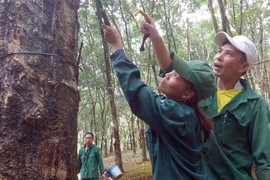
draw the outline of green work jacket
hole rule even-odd
[[[85,149],[84,145],[79,151],[78,158],[77,163],[78,161],[78,170],[80,174],[81,178],[99,178],[98,167],[101,175],[102,174],[105,172],[101,154],[99,148],[94,144],[92,144],[89,150],[89,152],[87,156],[85,154]]]
[[[240,82],[244,89],[237,95],[226,105],[223,108],[218,114],[217,111],[217,103],[216,94],[201,102],[201,107],[209,116],[213,118],[214,128],[211,133],[210,139],[203,145],[203,157],[208,169],[209,176],[213,180],[248,180],[252,179],[251,172],[251,168],[254,161],[256,165],[256,175],[259,180],[270,180],[270,118],[269,107],[263,98],[251,89],[248,81],[242,79]]]
[[[202,139],[200,123],[193,109],[186,105],[173,100],[169,100],[162,96],[155,93],[146,85],[140,80],[140,72],[136,66],[127,59],[123,50],[117,50],[111,57],[112,63],[126,99],[128,102],[133,113],[149,125],[147,133],[147,141],[150,158],[152,165],[152,170],[153,180],[204,180],[209,179],[201,158],[202,146]]]

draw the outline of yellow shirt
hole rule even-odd
[[[218,112],[220,112],[223,107],[234,97],[243,90],[241,89],[235,89],[227,90],[223,91],[218,88],[217,89],[217,100]]]

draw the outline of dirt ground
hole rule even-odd
[[[141,153],[140,151],[135,154],[134,156],[132,151],[127,151],[122,153],[123,165],[123,166],[125,170],[123,177],[122,176],[121,180],[152,180],[151,169],[151,163],[148,161],[142,164]],[[105,168],[109,168],[110,166],[115,164],[114,161],[114,156],[110,156],[108,157],[103,159]],[[254,180],[258,180],[257,179],[255,175],[255,170],[256,166],[254,165],[253,164],[252,171],[252,175],[254,179]],[[139,172],[135,172],[139,169],[143,167],[144,165],[145,171],[142,172],[144,173]]]
[[[136,152],[136,155],[134,155],[132,151],[125,151],[127,152],[122,152],[122,154],[123,166],[125,171],[121,180],[152,180],[151,169],[151,165],[150,161],[142,162],[141,152],[140,151]],[[110,156],[106,158],[103,158],[105,168],[108,168],[116,163],[114,161],[114,156]]]

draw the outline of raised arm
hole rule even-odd
[[[155,54],[157,61],[159,64],[160,68],[165,72],[170,65],[172,61],[170,58],[170,54],[166,48],[162,38],[159,34],[152,18],[143,11],[139,10],[140,14],[145,17],[145,21],[141,21],[140,24],[140,32],[144,34],[149,34],[149,37],[152,43],[152,44]]]

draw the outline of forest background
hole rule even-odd
[[[215,1],[209,0],[153,0],[149,1],[135,0],[107,0],[102,2],[103,6],[106,10],[112,26],[116,27],[119,32],[124,43],[124,49],[126,53],[130,58],[139,68],[141,72],[141,79],[159,94],[157,88],[159,80],[158,74],[159,68],[156,62],[151,43],[148,39],[145,45],[145,51],[139,52],[143,36],[139,31],[139,22],[144,18],[138,13],[138,9],[143,10],[153,18],[163,38],[166,45],[170,52],[175,52],[187,60],[194,60],[198,59],[206,61],[212,66],[214,56],[218,49],[214,42],[214,37],[217,32],[222,30],[233,36],[242,34],[248,37],[256,44],[259,54],[258,61],[253,69],[249,71],[243,78],[248,79],[251,84],[253,89],[264,97],[269,105],[270,99],[270,62],[269,58],[270,52],[270,5],[269,0],[219,0]],[[108,60],[108,46],[104,46],[104,42],[101,35],[102,33],[98,19],[96,1],[85,0],[81,2],[78,14],[80,26],[79,36],[80,58],[80,66],[83,71],[80,71],[79,80],[80,102],[78,116],[78,149],[83,143],[83,136],[84,132],[91,131],[95,133],[96,137],[95,143],[101,148],[103,157],[107,157],[109,153],[115,152],[115,160],[118,164],[122,165],[121,151],[132,150],[135,155],[137,149],[142,147],[142,161],[146,160],[145,136],[144,131],[146,125],[139,119],[133,115],[122,93],[117,80],[111,67]]]

